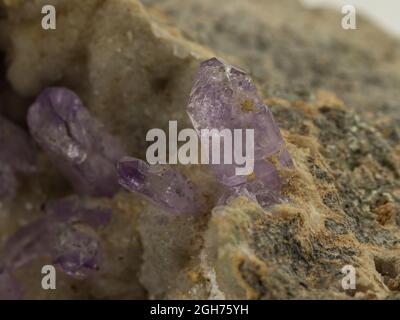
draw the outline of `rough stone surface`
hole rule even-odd
[[[190,96],[187,112],[202,142],[206,138],[210,149],[202,151],[207,153],[218,181],[229,188],[226,197],[230,194],[248,193],[258,201],[261,206],[265,207],[283,200],[281,194],[282,182],[277,169],[290,168],[293,164],[278,127],[271,112],[261,99],[251,78],[243,71],[216,58],[212,58],[201,63]],[[253,170],[246,175],[237,175],[236,153],[245,154],[252,154]],[[220,160],[218,164],[213,163],[214,159],[212,142],[216,135],[220,140]],[[251,151],[247,149],[247,134],[248,129],[252,130],[254,144]],[[237,142],[238,137],[234,134],[235,130],[242,130],[240,151]],[[224,136],[224,130],[230,130],[232,141],[228,142]],[[217,130],[216,134],[211,134],[212,139],[208,138],[213,130]],[[227,164],[226,156],[230,156],[230,164]]]
[[[76,92],[93,116],[103,123],[107,131],[119,138],[129,154],[144,157],[146,131],[151,128],[168,128],[168,120],[178,120],[179,126],[188,127],[190,121],[184,112],[200,61],[217,55],[251,73],[262,97],[273,113],[294,163],[294,172],[279,171],[286,183],[281,191],[289,201],[265,210],[246,197],[233,197],[226,205],[212,208],[219,191],[218,185],[206,168],[195,166],[178,168],[194,181],[210,204],[209,212],[199,216],[167,216],[145,199],[123,192],[117,193],[113,198],[90,200],[104,202],[112,208],[113,214],[110,223],[98,233],[104,254],[104,265],[95,277],[81,281],[62,274],[57,279],[58,290],[53,294],[40,289],[40,268],[49,261],[44,258],[22,267],[15,275],[26,297],[38,299],[93,298],[240,298],[263,299],[291,298],[386,299],[399,298],[400,268],[400,169],[399,108],[400,67],[399,41],[388,36],[365,19],[359,18],[357,33],[338,29],[341,15],[328,10],[305,10],[297,1],[259,0],[250,1],[230,0],[224,7],[211,0],[178,0],[146,1],[146,8],[132,0],[80,0],[34,1],[2,0],[1,4],[0,29],[0,47],[4,54],[7,87],[1,92],[1,101],[14,102],[17,112],[0,109],[23,125],[25,114],[20,106],[27,100],[26,108],[45,87],[57,85],[70,88]],[[17,179],[20,184],[15,201],[2,203],[0,210],[0,242],[4,244],[13,233],[45,214],[41,209],[43,202],[72,194],[68,184],[45,153],[39,152],[37,172]],[[54,3],[60,13],[56,32],[46,32],[40,28],[40,6]],[[342,267],[347,264],[355,265],[358,275],[357,290],[344,292],[340,285]]]

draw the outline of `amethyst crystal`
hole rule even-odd
[[[52,202],[46,208],[46,216],[37,220],[21,229],[13,236],[6,243],[3,254],[3,259],[6,270],[14,270],[28,263],[32,260],[40,256],[47,256],[66,273],[74,277],[81,278],[85,277],[92,271],[98,269],[99,258],[99,241],[93,229],[103,226],[109,222],[111,213],[111,209],[100,207],[90,207],[73,197]]]
[[[0,199],[12,199],[15,195],[17,187],[17,181],[15,176],[15,172],[30,173],[35,170],[35,154],[36,154],[34,146],[27,133],[6,119],[0,116]]]
[[[171,167],[167,165],[149,165],[143,161],[135,158],[125,157],[119,162],[117,167],[120,184],[129,190],[141,194],[163,209],[170,212],[181,214],[181,213],[194,214],[199,211],[198,201],[198,197],[191,182],[187,178]]]
[[[247,176],[236,176],[236,164],[213,164],[213,169],[218,180],[229,188],[232,193],[240,193],[242,189],[255,196],[261,206],[265,206],[278,201],[281,197],[282,182],[276,167],[292,167],[292,161],[286,148],[278,127],[269,108],[264,104],[251,79],[246,73],[215,58],[201,62],[199,71],[190,95],[190,99],[187,110],[189,116],[200,137],[203,129],[215,129],[219,130],[228,129],[232,131],[236,129],[254,129],[254,172]],[[235,151],[232,147],[232,159]]]
[[[28,123],[32,134],[35,139],[77,191],[83,194],[97,196],[111,196],[119,189],[115,168],[116,163],[124,154],[123,149],[118,141],[107,133],[97,120],[93,118],[75,93],[65,88],[48,88],[41,93],[34,104],[30,108],[28,114]]]

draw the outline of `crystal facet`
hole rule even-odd
[[[108,134],[99,122],[93,118],[75,93],[65,88],[48,88],[41,93],[34,104],[30,108],[28,114],[28,123],[32,134],[35,139],[77,191],[83,194],[98,196],[111,196],[119,189],[115,168],[116,163],[124,153],[120,144],[115,138]]]
[[[194,127],[200,136],[203,129],[216,129],[220,131],[224,129],[243,129],[254,129],[254,172],[248,176],[236,176],[236,164],[216,164],[212,166],[217,179],[234,193],[244,189],[255,197],[263,207],[276,202],[281,198],[282,181],[279,176],[277,167],[292,167],[292,161],[278,127],[271,112],[257,93],[257,90],[251,79],[246,73],[215,58],[201,62],[199,71],[190,95],[190,99],[187,110]]]
[[[150,200],[155,204],[167,211],[177,213],[184,213],[193,214],[199,212],[198,201],[198,197],[191,182],[186,177],[170,166],[166,165],[149,165],[142,160],[130,157],[124,157],[118,164],[117,168],[119,176],[119,181],[122,186],[131,191],[141,194]]]
[[[109,208],[97,207],[90,207],[80,201],[78,198],[73,197],[51,202],[46,209],[46,216],[35,221],[19,230],[17,233],[8,240],[5,246],[3,256],[4,265],[7,270],[14,270],[21,267],[39,256],[50,256],[54,263],[66,273],[74,277],[81,278],[86,277],[92,270],[97,270],[100,256],[99,240],[95,233],[95,229],[108,223],[112,212]]]

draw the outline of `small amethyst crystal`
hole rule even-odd
[[[215,58],[201,62],[199,71],[190,95],[187,111],[195,129],[201,138],[203,129],[215,129],[219,130],[228,129],[232,131],[236,129],[254,129],[254,172],[246,176],[236,176],[236,164],[212,164],[213,170],[218,180],[230,189],[232,193],[239,193],[243,190],[255,196],[261,206],[267,206],[280,200],[281,196],[282,181],[278,173],[277,167],[292,167],[292,162],[278,127],[269,108],[264,104],[251,79],[246,73]],[[235,150],[232,150],[233,159]]]
[[[74,197],[51,202],[46,208],[46,216],[37,220],[21,229],[13,236],[6,243],[3,254],[3,259],[6,270],[14,270],[21,267],[39,256],[49,256],[56,265],[69,275],[78,278],[84,278],[91,272],[98,269],[100,255],[99,240],[95,233],[95,229],[105,225],[109,222],[111,214],[111,209],[100,207],[90,207],[80,201],[78,198]]]
[[[53,161],[58,168],[77,191],[83,194],[95,196],[112,196],[119,188],[115,168],[116,163],[124,154],[123,149],[118,141],[107,133],[100,123],[92,117],[79,98],[75,93],[65,88],[48,88],[41,93],[34,104],[30,108],[28,114],[28,122],[30,130],[34,138]]]
[[[35,171],[35,149],[31,140],[26,132],[6,119],[0,116],[0,199],[12,199],[15,195],[17,187],[17,181],[15,175],[16,172],[29,173]]]
[[[193,214],[199,212],[198,201],[198,197],[191,182],[184,176],[170,166],[166,165],[149,165],[143,161],[135,158],[125,157],[119,161],[117,168],[120,184],[129,190],[141,194],[166,211],[182,214],[182,213]]]

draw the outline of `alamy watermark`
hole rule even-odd
[[[347,30],[352,29],[352,30],[357,29],[356,20],[356,9],[354,5],[349,5],[342,6],[342,14],[344,15],[341,21],[341,25],[343,29]],[[56,30],[56,8],[52,5],[44,5],[42,8],[41,13],[44,15],[41,22],[42,28],[45,30]]]
[[[350,265],[346,265],[341,269],[341,273],[345,275],[342,279],[341,284],[343,290],[355,290],[356,288],[356,270],[354,266]]]
[[[355,6],[351,5],[346,5],[342,7],[342,14],[344,15],[341,21],[342,28],[346,30],[352,29],[351,30],[357,29],[356,20],[356,10]]]
[[[56,28],[56,8],[52,5],[46,5],[42,7],[42,9],[41,13],[44,14],[44,15],[41,22],[42,28],[45,30],[55,30]]]
[[[153,142],[148,148],[146,154],[146,159],[148,163],[152,165],[159,164],[220,164],[234,164],[237,166],[235,170],[236,175],[249,175],[253,173],[254,167],[254,129],[202,129],[199,134],[193,128],[182,129],[179,133],[177,127],[177,121],[169,121],[169,126],[168,135],[164,130],[156,128],[147,132],[146,139],[147,142]],[[178,148],[179,142],[184,143]],[[168,146],[168,160],[167,157],[167,144]]]

